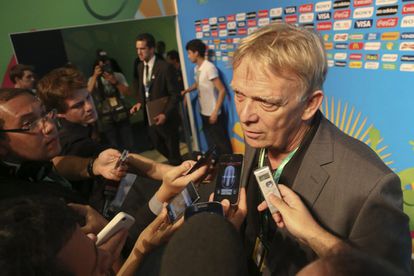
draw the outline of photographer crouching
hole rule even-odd
[[[125,105],[124,96],[129,95],[129,86],[123,74],[119,72],[115,72],[110,60],[107,55],[102,55],[95,61],[93,74],[89,79],[87,89],[93,95],[99,116],[98,125],[99,132],[103,134],[109,144],[117,148],[132,149],[133,145],[133,140],[129,118],[129,108]]]

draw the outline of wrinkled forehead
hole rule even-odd
[[[9,118],[11,117],[18,118],[31,113],[37,114],[41,113],[44,109],[44,107],[40,100],[36,97],[32,95],[28,94],[22,94],[15,97],[5,102],[0,102],[0,118]]]

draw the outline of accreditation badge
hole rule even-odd
[[[109,98],[108,98],[110,106],[113,107],[117,107],[119,105],[118,102],[117,98],[115,97],[111,97]]]
[[[257,237],[256,240],[255,245],[252,256],[254,262],[260,271],[261,272],[263,272],[266,266],[265,265],[265,258],[267,254],[267,250],[263,243],[259,237]]]

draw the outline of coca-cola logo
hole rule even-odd
[[[385,18],[381,19],[378,19],[376,25],[377,28],[391,28],[397,26],[398,22],[398,18]]]

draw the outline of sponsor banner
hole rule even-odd
[[[294,14],[296,13],[296,6],[289,6],[284,9],[284,13],[285,15]]]
[[[219,25],[219,29],[222,30],[228,29],[227,28],[227,24],[225,23],[220,23]]]
[[[414,64],[401,63],[403,64],[400,65],[400,71],[410,72],[414,72]]]
[[[222,59],[223,62],[228,62],[229,58],[228,56],[223,56]]]
[[[399,50],[402,51],[414,51],[414,42],[401,42],[400,47],[399,45]]]
[[[376,25],[377,28],[392,28],[397,26],[398,22],[398,18],[396,17],[394,18],[382,18],[377,20]]]
[[[359,29],[371,28],[373,24],[373,19],[369,19],[365,20],[356,20],[354,23],[354,28]]]
[[[226,21],[226,17],[224,16],[220,16],[222,17],[218,17],[218,22],[221,23],[225,22]]]
[[[215,44],[220,44],[221,42],[221,40],[219,39],[214,39],[213,42]]]
[[[353,5],[354,7],[369,6],[373,4],[373,0],[354,0]]]
[[[364,46],[364,50],[379,50],[381,47],[381,42],[366,42]]]
[[[256,17],[256,12],[250,12],[246,14],[247,19],[255,19]]]
[[[230,52],[228,52],[228,56],[231,57],[235,56],[234,55],[234,52],[232,51]]]
[[[380,33],[366,33],[365,35],[365,39],[368,40],[378,40],[380,36]]]
[[[232,22],[228,22],[227,25],[227,29],[229,30],[236,29],[237,25],[235,21],[230,21]]]
[[[250,27],[249,29],[248,27],[247,34],[249,35],[258,29],[258,27]]]
[[[197,32],[201,32],[202,31],[202,27],[200,26],[196,26],[195,31]]]
[[[349,44],[349,49],[352,50],[362,50],[364,46],[364,43],[362,42],[353,42]]]
[[[398,5],[394,5],[392,6],[380,7],[377,9],[376,16],[386,16],[393,15],[397,14],[398,10]]]
[[[222,37],[224,37],[228,35],[228,34],[227,30],[220,30],[219,32],[219,36]]]
[[[203,37],[210,37],[210,35],[211,37],[210,32],[203,32]]]
[[[332,50],[333,48],[333,43],[331,42],[328,42],[324,43],[324,46],[326,50]]]
[[[396,62],[398,58],[398,54],[383,54],[381,58],[381,61],[386,62]]]
[[[196,37],[197,39],[201,39],[203,37],[203,33],[201,32],[196,32]]]
[[[209,23],[210,25],[217,24],[217,17],[213,17],[209,18]]]
[[[348,35],[349,37],[348,33],[337,33],[334,35],[334,39],[332,40],[336,41],[340,41],[339,42],[343,41],[347,41],[348,39]]]
[[[215,55],[218,57],[221,57],[222,54],[221,51],[216,51]]]
[[[247,29],[245,28],[239,28],[237,31],[237,35],[246,35],[247,33]]]
[[[377,70],[379,67],[379,63],[377,62],[366,62],[364,66],[365,69]]]
[[[317,14],[317,19],[318,21],[329,20],[331,19],[331,12],[322,12]]]
[[[321,23],[317,23],[317,29],[318,31],[322,31],[331,30],[332,28],[332,22],[319,22]]]
[[[346,67],[347,63],[346,61],[335,61],[334,64],[336,67]]]
[[[202,31],[205,32],[211,31],[210,30],[210,25],[203,25],[202,27]]]
[[[381,34],[381,40],[397,40],[399,37],[400,33],[398,32],[386,32]]]
[[[387,42],[383,44],[381,49],[384,50],[398,50],[399,43],[395,42]]]
[[[265,18],[269,16],[269,14],[268,10],[260,10],[258,13],[258,17],[261,18]]]
[[[332,59],[333,58],[333,54],[331,53],[326,53],[327,60],[328,59]]]
[[[300,6],[299,7],[299,12],[302,13],[308,13],[313,11],[313,4],[305,4]]]
[[[221,44],[220,46],[220,50],[227,50],[227,44]]]
[[[414,32],[405,32],[401,34],[401,40],[414,40]]]
[[[348,19],[350,16],[351,12],[348,8],[347,10],[339,10],[334,12],[334,19],[337,20],[344,19]]]
[[[236,30],[228,30],[228,35],[231,36],[235,36],[237,34]]]
[[[200,26],[201,24],[201,20],[195,20],[194,24],[196,25],[194,26]]]
[[[227,47],[228,50],[234,50],[234,45],[232,44],[228,44]],[[230,51],[229,54],[231,53]]]
[[[348,43],[336,43],[335,45],[335,49],[347,49],[348,47]]]
[[[338,0],[334,1],[333,7],[334,9],[349,8],[350,6],[350,1],[348,0]]]
[[[395,63],[383,63],[382,65],[382,69],[387,70],[396,70],[396,68],[397,68]]]
[[[303,24],[299,25],[306,29],[313,30],[314,30],[314,24],[312,23],[305,23],[307,24]]]
[[[336,60],[346,60],[347,56],[347,53],[335,53],[334,58]]]
[[[363,8],[356,8],[353,13],[353,18],[357,19],[368,18],[372,17],[374,13],[374,7],[365,7]]]
[[[297,15],[289,15],[285,16],[285,22],[288,23],[296,23],[298,18],[297,19]]]
[[[334,22],[334,26],[333,29],[336,30],[348,30],[350,29],[352,24],[352,20],[341,20],[343,21],[338,21]]]
[[[414,4],[405,4],[402,9],[402,14],[414,14]]]
[[[352,55],[351,53],[349,57],[350,59],[351,60],[361,60],[362,58],[362,54],[358,54],[354,53]]]
[[[214,25],[210,25],[210,30],[217,30],[218,28],[217,24],[212,24]]]
[[[240,13],[236,14],[236,21],[242,21],[246,20],[246,13]]]
[[[377,54],[366,54],[365,56],[365,60],[370,61],[378,61],[379,59],[379,55]]]
[[[299,19],[299,23],[310,23],[314,21],[314,13],[302,13],[301,15],[300,13]]]
[[[201,21],[203,25],[205,25],[209,24],[209,19],[207,18],[203,19],[201,20],[203,21]]]
[[[349,36],[349,40],[357,41],[358,40],[363,40],[364,38],[364,34],[360,33],[353,33],[355,34],[350,34]]]
[[[315,12],[319,12],[330,11],[332,7],[332,1],[324,1],[320,2],[317,2],[315,5]]]
[[[349,68],[357,69],[362,68],[362,64],[364,64],[360,61],[351,61],[349,64]]]
[[[283,10],[280,6],[279,8],[274,8],[270,10],[270,17],[281,17],[283,12]]]
[[[218,36],[218,32],[215,30],[213,31],[211,31],[211,36],[213,37],[217,37]]]
[[[270,24],[270,19],[268,18],[260,18],[258,21],[258,26],[263,27],[261,26],[265,26],[269,24]]]
[[[396,4],[399,1],[397,0],[376,0],[375,3],[377,6],[382,5]]]
[[[334,61],[333,60],[329,60],[327,61],[328,67],[333,67],[334,65]]]
[[[240,28],[246,27],[246,21],[238,21],[237,23],[237,27]]]
[[[235,15],[227,15],[226,19],[227,17],[227,21],[235,21]]]
[[[330,39],[330,35],[325,33],[325,35],[324,33],[322,39],[323,37],[323,41],[329,41]]]
[[[414,27],[414,16],[404,16],[402,19],[401,23],[401,27],[405,28],[408,27]]]
[[[277,23],[282,23],[283,21],[284,20],[280,17],[274,17],[273,19],[272,17],[270,21],[274,23],[276,22]]]
[[[234,38],[233,41],[234,44],[238,44],[239,43],[241,38]]]
[[[257,21],[253,19],[254,20],[248,20],[247,23],[248,28],[249,27],[253,27],[257,25]]]

